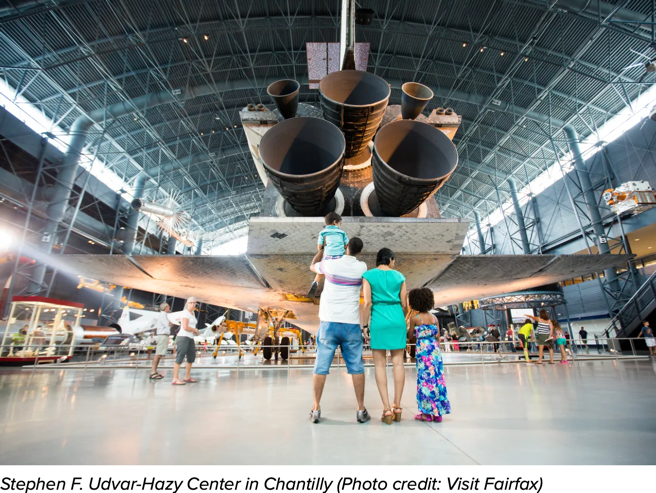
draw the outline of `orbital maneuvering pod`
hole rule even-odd
[[[297,112],[299,97],[300,85],[297,81],[289,79],[283,79],[270,84],[267,89],[267,93],[271,96],[278,110],[283,118],[287,119],[295,117]]]

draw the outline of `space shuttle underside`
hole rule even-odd
[[[424,286],[433,289],[437,306],[532,288],[627,264],[631,255],[496,255],[464,256],[460,254],[470,223],[464,219],[441,217],[433,194],[448,180],[458,164],[458,154],[452,140],[461,120],[450,108],[436,108],[427,116],[421,113],[433,95],[431,89],[416,83],[403,84],[402,105],[388,105],[391,90],[384,80],[370,73],[342,70],[325,76],[319,85],[320,105],[314,106],[299,102],[299,84],[292,80],[277,81],[267,89],[274,105],[250,104],[239,113],[258,173],[266,188],[260,215],[250,219],[247,252],[241,256],[117,256],[66,255],[58,258],[73,272],[92,278],[179,297],[195,296],[201,301],[226,307],[254,312],[264,308],[291,312],[296,326],[314,332],[318,329],[318,300],[305,297],[313,275],[308,268],[317,250],[317,237],[324,224],[323,216],[333,211],[343,216],[342,228],[349,237],[359,236],[365,244],[360,259],[373,269],[378,249],[388,247],[396,253],[396,267],[406,278],[408,288]]]

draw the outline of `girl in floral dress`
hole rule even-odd
[[[443,362],[438,340],[439,330],[436,318],[429,312],[434,306],[434,299],[433,292],[427,288],[412,289],[409,294],[409,303],[411,308],[419,313],[411,317],[409,323],[409,331],[414,331],[417,339],[416,356],[417,378],[417,400],[419,412],[415,417],[416,421],[441,422],[443,414],[449,414],[451,410],[443,374]]]

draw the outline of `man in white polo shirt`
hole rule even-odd
[[[160,306],[160,312],[157,318],[156,332],[157,336],[156,341],[156,354],[153,360],[150,379],[159,380],[164,377],[158,371],[158,365],[162,357],[163,357],[167,354],[171,324],[168,318],[168,314],[170,311],[170,306],[166,303],[162,303]]]
[[[310,268],[314,272],[325,276],[324,288],[321,294],[319,317],[321,322],[317,338],[317,353],[313,377],[314,403],[310,416],[312,423],[319,423],[321,417],[320,402],[325,382],[336,350],[339,346],[348,371],[352,378],[358,406],[356,418],[360,424],[369,421],[370,417],[364,406],[364,369],[362,353],[363,347],[363,339],[360,324],[360,292],[362,285],[362,276],[367,270],[366,263],[357,260],[357,256],[362,251],[363,243],[359,238],[352,238],[346,247],[344,257],[333,259],[324,259],[319,263],[313,263]]]

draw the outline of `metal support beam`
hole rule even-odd
[[[509,177],[508,181],[510,188],[511,196],[517,220],[517,224],[524,254],[530,254],[531,251],[526,229],[523,212],[520,205],[515,180]]]
[[[482,229],[478,212],[474,212],[475,218],[476,227],[479,241],[480,254],[485,254],[486,250],[486,248],[484,236],[482,232]]]
[[[122,249],[124,254],[131,256],[133,253],[137,238],[138,230],[138,225],[140,216],[140,212],[130,206],[129,208],[126,232],[126,239]],[[142,173],[136,177],[133,199],[142,199],[146,182],[148,179],[148,174]]]

